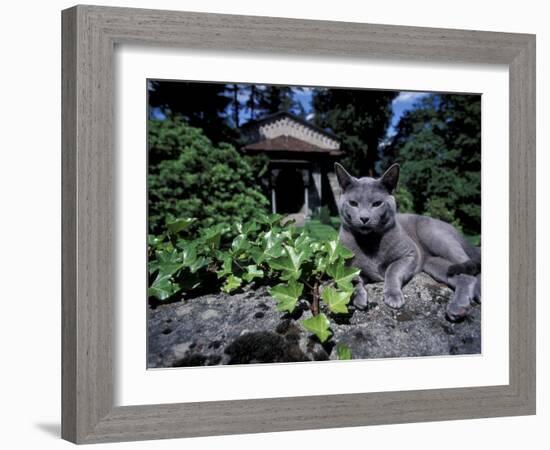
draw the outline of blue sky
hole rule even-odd
[[[393,136],[395,133],[395,129],[400,119],[406,111],[413,109],[415,103],[431,93],[425,92],[401,91],[392,103],[392,116],[390,126],[388,130],[388,136]],[[312,120],[312,102],[313,88],[306,87],[299,89],[294,89],[294,98],[301,103],[308,114],[308,120]],[[243,95],[243,103],[247,97]],[[246,114],[242,117],[247,120]]]
[[[388,129],[387,136],[390,137],[394,135],[396,131],[396,127],[400,119],[406,111],[413,109],[416,102],[420,100],[424,97],[431,94],[426,92],[401,91],[392,103],[392,118]],[[303,87],[299,89],[293,88],[294,94],[294,98],[301,103],[307,114],[307,120],[313,119],[312,106],[313,87]],[[250,118],[250,112],[243,107],[240,112],[240,123],[246,123]],[[248,93],[242,92],[238,97],[242,105],[248,100]],[[165,117],[160,110],[156,109],[152,111],[154,117],[161,119]],[[230,109],[228,108],[227,113],[230,114]]]
[[[388,136],[393,136],[396,131],[396,127],[400,119],[406,111],[413,109],[415,103],[425,97],[431,93],[423,92],[401,91],[397,97],[393,100],[392,105],[392,117],[389,129],[388,130]]]

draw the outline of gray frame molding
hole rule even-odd
[[[76,6],[62,12],[62,207],[63,211],[62,282],[62,438],[78,443],[86,443],[278,431],[535,414],[535,39],[533,35],[257,17],[87,6]],[[510,384],[498,386],[344,395],[114,407],[112,357],[114,281],[113,276],[113,58],[114,46],[120,42],[191,48],[264,52],[268,54],[295,54],[361,58],[370,57],[424,61],[505,64],[510,68]]]

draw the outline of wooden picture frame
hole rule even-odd
[[[62,122],[62,205],[63,209],[62,288],[62,437],[76,443],[87,443],[358,426],[397,423],[535,414],[535,39],[534,35],[287,19],[89,6],[76,6],[62,12]],[[125,43],[203,49],[254,51],[269,54],[306,54],[330,58],[349,57],[422,61],[503,64],[509,67],[510,105],[510,175],[509,384],[496,386],[335,395],[114,407],[112,358],[114,282],[113,241],[114,226],[113,173],[113,56],[115,45]]]

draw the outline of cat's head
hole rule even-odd
[[[350,175],[340,164],[336,163],[335,170],[342,193],[338,202],[338,208],[343,225],[351,231],[360,235],[379,234],[383,233],[395,225],[396,203],[392,194],[396,188],[399,176],[399,164],[394,164],[379,178],[356,178]]]

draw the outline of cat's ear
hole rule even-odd
[[[355,184],[356,179],[349,174],[344,168],[343,166],[338,163],[334,163],[334,168],[337,176],[338,182],[343,192],[347,190]]]
[[[392,194],[396,188],[398,183],[400,168],[399,164],[396,163],[389,167],[384,174],[380,177],[379,181],[384,185],[390,194]]]

